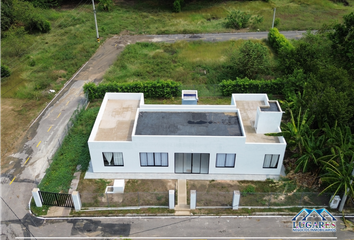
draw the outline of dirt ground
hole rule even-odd
[[[19,99],[9,98],[2,98],[1,101],[1,159],[2,172],[6,171],[6,167],[7,163],[5,157],[15,150],[16,145],[19,143],[24,136],[24,134],[31,121],[35,118],[46,104],[45,100],[38,101],[36,100]]]

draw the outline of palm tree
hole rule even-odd
[[[310,166],[314,164],[317,165],[318,163],[318,159],[322,157],[323,155],[323,148],[325,143],[325,139],[324,135],[319,136],[318,134],[318,130],[310,130],[308,134],[306,132],[303,138],[303,146],[304,150],[302,155],[296,154],[293,155],[293,157],[299,157],[296,162],[297,165],[294,172],[298,172],[302,167],[302,172],[306,172]],[[318,172],[318,170],[316,174],[317,176]]]
[[[353,153],[350,161],[345,158],[344,154],[340,154],[338,160],[333,158],[328,161],[322,161],[325,167],[323,168],[327,171],[321,178],[322,182],[330,184],[319,194],[321,194],[327,191],[332,191],[335,189],[333,196],[334,196],[338,193],[344,192],[344,194],[349,196],[354,197],[354,189],[353,184],[354,176],[353,174],[354,170],[354,153]]]

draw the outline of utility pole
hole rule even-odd
[[[275,17],[276,9],[275,7],[273,10],[273,17],[272,28],[274,28]]]
[[[99,37],[98,28],[96,16],[96,12],[94,2],[94,0],[92,0],[93,8],[95,22],[96,30],[97,40],[98,44],[100,41]]]

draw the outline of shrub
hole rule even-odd
[[[238,29],[245,28],[249,25],[249,21],[250,21],[252,15],[248,13],[238,10],[231,10],[227,16],[225,20],[226,20],[225,25],[227,28],[231,28]]]
[[[50,31],[51,30],[51,26],[49,21],[45,20],[42,16],[38,15],[32,15],[30,19],[27,22],[24,29],[31,33],[37,32],[46,33]]]
[[[175,0],[173,4],[173,11],[179,13],[177,12],[181,12],[181,4],[180,0]]]
[[[104,83],[97,85],[93,83],[88,83],[84,85],[84,89],[85,93],[87,93],[90,100],[95,99],[103,98],[106,92],[127,92],[144,93],[145,97],[150,98],[169,98],[179,96],[181,92],[180,87],[181,89],[181,84],[177,82],[171,81],[170,80],[164,81],[159,80],[157,81],[133,82],[131,83],[118,83],[114,82],[110,83]]]
[[[274,27],[277,27],[280,23],[280,18],[276,18],[274,22]]]
[[[5,65],[1,65],[1,75],[2,79],[4,77],[9,77],[11,74],[9,67]]]
[[[286,39],[284,35],[280,34],[277,28],[273,28],[269,31],[268,38],[269,43],[278,54],[281,51],[288,51],[294,48],[292,44],[290,43],[288,39]]]
[[[247,78],[242,79],[238,78],[235,80],[223,80],[219,85],[221,91],[223,96],[229,96],[233,93],[263,93],[274,94],[278,95],[283,93],[284,86],[285,82],[281,79],[269,80],[251,80]]]
[[[1,3],[1,30],[4,31],[10,28],[13,23],[14,23],[15,19],[14,13],[13,10],[13,6],[12,1],[2,0]]]
[[[243,76],[249,78],[254,79],[260,74],[264,74],[268,72],[269,60],[269,50],[263,45],[259,43],[255,43],[251,41],[246,41],[238,50],[231,53],[230,60],[231,68],[234,68],[234,71]]]
[[[105,11],[110,11],[113,6],[113,1],[111,0],[99,0],[99,5],[98,5],[100,9],[103,9]]]

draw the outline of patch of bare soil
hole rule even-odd
[[[243,185],[238,182],[239,181],[231,180],[212,180],[208,181],[202,180],[188,180],[187,183],[187,189],[188,193],[191,190],[195,190],[198,192],[231,192],[236,190],[240,190],[240,186]]]
[[[6,156],[10,155],[13,151],[20,147],[21,139],[24,135],[26,130],[30,123],[39,113],[45,104],[45,100],[36,101],[36,100],[21,99],[7,98],[2,98],[1,101],[1,162],[2,172],[6,171],[6,166],[9,160]]]

